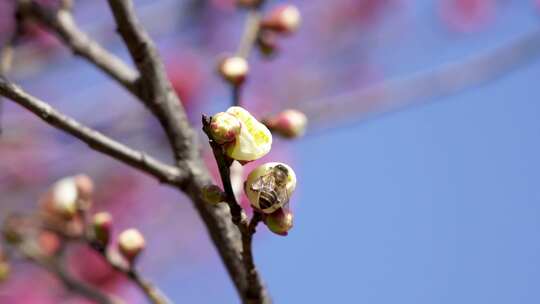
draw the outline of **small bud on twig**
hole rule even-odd
[[[269,57],[275,56],[278,51],[279,51],[279,47],[277,41],[277,35],[275,32],[267,30],[261,30],[257,38],[256,42],[258,47],[260,51],[264,56]]]
[[[289,138],[296,138],[302,136],[305,132],[307,125],[308,120],[304,113],[297,110],[288,109],[284,111],[273,117],[263,120],[263,123],[272,131],[284,137]]]
[[[247,60],[241,57],[237,56],[230,56],[232,57],[227,57],[220,62],[218,70],[221,76],[227,81],[233,85],[238,86],[244,82],[246,78],[249,71],[249,66]]]
[[[94,236],[94,240],[101,248],[105,248],[109,244],[110,240],[113,219],[111,214],[107,212],[99,212],[93,216],[92,225]]]
[[[213,185],[208,185],[204,187],[202,191],[203,197],[203,198],[207,203],[211,204],[215,204],[226,201],[226,195],[219,186],[215,185],[211,184]]]
[[[78,210],[78,190],[74,178],[68,177],[60,180],[53,185],[51,191],[51,205],[52,211],[63,217],[67,219],[72,219],[76,214]]]
[[[83,200],[87,201],[91,200],[94,190],[94,184],[90,177],[87,177],[89,176],[82,174],[80,174],[76,176],[75,175],[74,180],[78,193],[78,197]]]
[[[222,144],[234,141],[240,133],[242,127],[241,123],[237,117],[229,113],[224,112],[220,112],[211,117],[210,130],[212,138],[215,141],[219,144]]]
[[[264,222],[269,229],[271,231],[279,235],[284,236],[288,235],[288,231],[293,228],[293,214],[289,211],[285,211],[281,208],[274,212],[275,213],[270,214],[265,217]]]
[[[275,8],[265,17],[261,23],[262,28],[284,34],[291,34],[297,30],[300,25],[301,21],[301,16],[300,12],[296,6],[289,4],[285,4]]]
[[[143,236],[137,229],[132,228],[122,232],[119,236],[118,241],[118,248],[123,257],[132,265],[136,259],[140,254],[145,247],[145,240]]]
[[[296,175],[292,168],[284,163],[270,162],[259,166],[249,173],[244,188],[245,192],[253,208],[263,213],[268,214],[272,213],[285,205],[292,195],[296,187]],[[266,206],[261,206],[261,195],[266,201]],[[270,196],[273,201],[268,201],[267,196]],[[271,191],[272,194],[266,193]]]

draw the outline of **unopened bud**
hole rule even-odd
[[[263,19],[262,24],[263,29],[267,29],[275,31],[281,33],[286,34],[290,34],[296,31],[300,25],[301,21],[301,16],[300,12],[296,6],[289,4],[285,4],[275,8]]]
[[[249,71],[249,66],[247,61],[243,57],[237,56],[233,56],[231,57],[227,57],[220,62],[218,70],[221,76],[227,81],[232,84],[237,86],[243,83]]]
[[[4,221],[2,229],[4,240],[8,243],[13,244],[17,244],[23,241],[25,232],[24,231],[25,229],[29,229],[30,225],[26,219],[22,216],[16,214],[12,214],[7,217]]]
[[[135,261],[135,260],[140,254],[145,247],[145,240],[142,234],[136,229],[132,228],[124,231],[119,235],[118,242],[118,248],[123,257],[131,264]]]
[[[112,224],[113,219],[111,214],[107,212],[99,212],[93,216],[92,227],[93,225],[94,240],[101,248],[105,248],[109,243],[111,234]]]
[[[49,231],[40,231],[38,236],[37,238],[37,242],[41,251],[41,253],[47,256],[51,256],[58,252],[58,249],[59,251],[61,245],[61,241],[57,234]]]
[[[54,184],[51,190],[51,205],[52,211],[63,217],[67,219],[72,219],[76,214],[78,210],[78,191],[76,183],[74,178],[69,177],[60,180]]]
[[[297,180],[296,175],[292,168],[284,163],[272,162],[260,165],[250,172],[245,183],[244,190],[253,208],[265,214],[270,214],[281,208],[291,197],[296,187]],[[273,203],[268,206],[261,206],[261,191],[272,191],[279,195]],[[270,176],[274,181],[272,184],[270,189],[264,189],[263,188],[264,180],[268,180]],[[286,190],[286,194],[282,192]],[[264,185],[267,188],[269,186]]]
[[[86,175],[82,174],[75,176],[74,179],[75,184],[78,191],[78,197],[83,200],[89,201],[92,197],[92,196],[94,189],[94,184],[90,177]]]
[[[290,211],[285,211],[281,208],[274,212],[275,213],[270,214],[265,217],[264,221],[269,230],[277,234],[283,236],[287,236],[288,232],[293,226],[293,215]]]
[[[308,120],[305,114],[297,110],[286,110],[280,113],[274,117],[264,120],[265,125],[272,131],[278,134],[287,138],[296,138],[302,136],[305,132],[307,125]]]
[[[235,116],[229,113],[221,112],[214,115],[211,120],[210,126],[211,138],[219,144],[225,144],[223,143],[233,142],[241,132],[242,125],[239,119]]]
[[[207,203],[211,204],[215,204],[226,201],[226,195],[219,186],[215,185],[211,185],[205,186],[202,191],[203,198]]]
[[[257,39],[257,45],[260,51],[263,55],[267,57],[271,57],[275,55],[279,51],[279,47],[277,41],[277,34],[274,32],[267,30],[261,30]]]

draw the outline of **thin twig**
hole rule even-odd
[[[237,202],[232,185],[230,175],[230,167],[233,161],[224,154],[222,146],[213,141],[209,129],[211,118],[203,115],[203,130],[207,135],[215,157],[226,196],[226,201],[230,209],[233,223],[237,226],[241,234],[242,242],[242,259],[246,274],[247,286],[244,296],[247,303],[270,303],[269,297],[254,262],[252,248],[252,239],[258,224],[262,219],[261,215],[255,211],[250,222],[248,223],[246,214],[242,208]]]
[[[74,136],[87,144],[94,150],[101,152],[149,174],[157,178],[162,182],[170,184],[181,184],[185,179],[185,175],[177,168],[168,165],[139,151],[134,150],[127,146],[110,138],[99,132],[83,125],[74,119],[59,112],[46,103],[25,92],[19,87],[11,83],[4,78],[0,76],[0,95],[10,99],[32,112],[49,124]]]
[[[138,271],[134,268],[124,263],[119,259],[109,253],[103,248],[93,245],[91,241],[87,239],[86,242],[101,255],[104,260],[115,270],[123,274],[135,284],[143,293],[151,303],[156,304],[167,304],[172,303],[164,294],[159,288],[147,280],[142,277]]]
[[[261,15],[260,11],[260,7],[249,9],[245,24],[243,33],[237,50],[235,55],[242,57],[246,59],[248,58],[255,43],[259,34],[260,28]]]
[[[122,301],[95,288],[73,277],[65,268],[61,262],[60,257],[47,257],[39,253],[39,250],[34,250],[34,246],[30,246],[30,243],[23,243],[15,247],[15,248],[21,255],[29,261],[43,268],[58,278],[67,289],[90,300],[100,304],[122,304]]]
[[[25,1],[20,4],[20,9],[22,16],[30,18],[37,21],[59,37],[63,42],[67,46],[72,50],[74,54],[85,59],[116,80],[121,84],[129,91],[137,95],[136,81],[138,78],[138,73],[126,64],[119,58],[105,49],[99,44],[79,29],[70,11],[66,9],[61,9],[56,12],[33,1]]]

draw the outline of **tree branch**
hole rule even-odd
[[[194,142],[194,135],[180,100],[173,90],[164,68],[158,52],[149,36],[139,23],[133,8],[133,3],[129,0],[109,0],[108,2],[116,22],[118,31],[123,39],[140,74],[139,85],[139,96],[154,113],[166,132],[178,164],[184,166],[186,160],[198,158],[198,152]]]
[[[57,257],[46,257],[39,254],[38,250],[34,250],[31,245],[24,243],[16,247],[17,251],[28,260],[37,265],[43,268],[52,274],[62,282],[66,289],[95,302],[99,304],[123,304],[123,301],[109,295],[77,279],[70,274],[60,262]]]
[[[62,9],[54,11],[39,4],[33,1],[22,1],[19,6],[22,16],[29,17],[37,21],[54,33],[72,50],[74,54],[85,59],[116,80],[129,91],[137,96],[136,82],[138,78],[138,73],[123,62],[120,58],[109,52],[79,29],[73,18],[71,12],[67,9]]]
[[[81,124],[72,118],[65,115],[59,112],[46,103],[32,96],[0,76],[0,95],[10,99],[32,112],[49,124],[74,136],[87,144],[93,149],[103,153],[131,166],[139,169],[159,179],[161,182],[178,185],[184,181],[187,176],[177,168],[163,163],[141,152],[134,150],[127,146],[110,138],[99,132]]]
[[[212,148],[219,170],[221,179],[223,184],[224,191],[227,197],[226,202],[230,209],[233,223],[236,225],[241,234],[242,242],[242,257],[243,267],[246,274],[247,285],[244,294],[245,303],[269,303],[271,302],[258,271],[254,263],[252,248],[252,239],[258,224],[262,219],[261,215],[258,212],[254,211],[251,221],[248,223],[246,214],[242,208],[237,202],[231,182],[230,173],[230,167],[234,160],[227,157],[223,152],[223,147],[216,143],[211,137],[210,128],[211,118],[203,115],[203,130],[209,138],[209,143]]]

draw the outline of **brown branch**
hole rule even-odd
[[[49,272],[59,279],[66,289],[99,304],[122,304],[122,301],[95,288],[73,277],[65,268],[58,257],[47,257],[39,253],[39,249],[35,248],[28,243],[22,243],[14,248],[25,258],[36,265],[41,267]]]
[[[237,202],[231,182],[230,173],[230,167],[234,160],[227,157],[223,152],[223,147],[212,140],[210,129],[211,118],[203,115],[203,130],[209,138],[209,143],[212,148],[220,174],[226,196],[226,202],[230,209],[233,223],[236,225],[241,234],[242,242],[242,259],[244,270],[246,274],[247,286],[243,296],[246,303],[270,303],[270,298],[254,263],[252,248],[252,239],[258,224],[262,219],[261,215],[255,211],[250,222],[248,223],[246,214],[242,208]]]
[[[12,100],[30,111],[49,124],[65,132],[70,134],[89,145],[93,149],[103,153],[131,166],[147,173],[157,178],[162,182],[170,184],[179,184],[183,182],[186,177],[179,169],[163,163],[141,152],[134,150],[127,146],[110,138],[99,132],[81,124],[72,118],[65,115],[59,112],[46,103],[25,92],[19,87],[11,83],[4,78],[0,76],[0,95]]]
[[[154,113],[160,122],[167,135],[177,161],[180,166],[186,166],[185,161],[199,157],[194,141],[194,135],[180,100],[173,90],[155,45],[137,19],[133,7],[133,3],[129,0],[109,0],[108,2],[117,25],[117,29],[124,41],[141,76],[138,82],[139,96]]]
[[[236,54],[236,55],[247,59],[249,56],[253,47],[257,40],[258,34],[259,36],[261,17],[260,6],[255,8],[249,9],[247,17],[245,22],[244,29]]]
[[[132,93],[137,95],[136,82],[138,78],[138,73],[126,64],[119,58],[105,49],[98,43],[90,38],[84,32],[80,30],[75,22],[71,13],[68,9],[62,9],[54,11],[33,1],[22,1],[18,7],[23,17],[28,17],[39,22],[61,39],[63,43],[71,49],[75,55],[79,56],[85,59],[116,80]]]
[[[103,257],[103,259],[115,270],[123,274],[133,282],[144,294],[151,303],[156,304],[167,304],[171,303],[171,302],[158,287],[142,277],[139,272],[135,269],[126,265],[123,261],[116,257],[110,254],[108,254],[105,248],[92,244],[92,241],[88,239],[84,240]]]
[[[251,302],[247,296],[249,288],[246,273],[241,256],[241,238],[239,232],[231,222],[229,211],[222,207],[209,206],[201,197],[202,189],[211,182],[210,176],[200,157],[193,130],[188,121],[184,110],[178,97],[173,91],[155,46],[146,32],[139,23],[133,9],[133,3],[128,0],[107,0],[117,23],[118,31],[122,37],[141,76],[139,83],[140,97],[154,113],[167,133],[175,157],[180,168],[187,168],[190,173],[189,184],[181,188],[192,200],[201,217],[205,223],[209,233],[241,297],[246,303]]]
[[[34,14],[56,31],[70,47],[77,50],[76,54],[83,56],[125,86],[138,97],[155,114],[166,133],[181,173],[186,171],[185,183],[176,183],[176,186],[188,195],[205,223],[211,238],[215,245],[239,294],[246,303],[250,302],[246,295],[248,288],[247,277],[241,254],[242,244],[240,234],[230,219],[230,214],[227,208],[210,206],[201,197],[203,187],[212,182],[210,176],[199,154],[197,142],[180,101],[173,91],[155,47],[145,30],[140,26],[134,13],[131,1],[125,0],[109,0],[118,29],[127,46],[140,75],[135,82],[134,87],[130,86],[134,74],[116,71],[120,65],[110,64],[100,61],[110,57],[107,51],[87,39],[77,47],[74,39],[81,35],[76,31],[66,31],[65,27],[66,23],[53,23],[50,15]],[[27,101],[36,101],[35,97],[27,99],[27,93],[22,96],[15,96],[22,105],[33,105],[29,109],[38,115],[47,114],[44,119],[50,117],[52,113],[48,105],[41,109],[33,102],[28,104]],[[143,162],[126,162],[121,153],[120,160],[144,171],[154,173],[155,166],[149,166],[149,158],[138,155],[128,155],[130,161],[134,158]],[[82,134],[70,124],[75,121],[67,120],[71,123],[63,126],[67,130],[86,139],[86,128]],[[4,85],[4,90],[13,87]],[[105,155],[110,151],[104,150]],[[38,7],[33,4],[32,9]],[[88,44],[95,45],[90,48]],[[99,54],[94,54],[97,49]]]
[[[421,72],[401,78],[392,79],[369,87],[356,90],[335,96],[298,104],[294,106],[305,112],[310,119],[310,125],[324,125],[340,123],[347,119],[352,120],[367,119],[371,117],[400,110],[416,105],[421,105],[435,97],[439,97],[454,94],[458,92],[496,79],[515,69],[540,57],[540,30],[535,30],[497,48],[464,60],[459,60],[441,66],[432,70]]]

